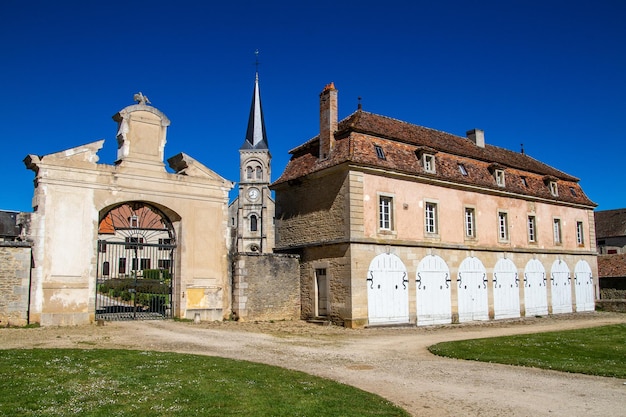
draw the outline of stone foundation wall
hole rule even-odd
[[[30,243],[24,242],[0,242],[0,326],[23,326],[28,324],[29,299],[30,283],[31,261],[31,248]]]
[[[233,262],[233,313],[239,319],[244,321],[295,320],[300,318],[301,303],[300,298],[300,276],[299,257],[295,255],[267,254],[235,254]]]

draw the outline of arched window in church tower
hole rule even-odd
[[[258,219],[256,215],[251,215],[250,218],[250,230],[253,231],[253,232],[258,230]]]
[[[253,168],[250,166],[249,165],[246,169],[246,178],[249,179],[253,179]]]
[[[263,169],[259,166],[257,166],[256,169],[256,179],[260,179],[259,180],[263,179],[262,170]]]

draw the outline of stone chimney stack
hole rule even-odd
[[[334,146],[334,135],[337,130],[338,120],[338,92],[335,88],[334,83],[331,82],[330,84],[326,85],[320,96],[320,130],[319,139],[320,145],[319,158],[324,159],[328,158]]]
[[[476,146],[483,148],[485,147],[484,131],[480,129],[473,129],[466,132],[467,138],[477,145]]]

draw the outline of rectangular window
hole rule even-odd
[[[435,159],[433,155],[428,154],[424,154],[423,157],[423,162],[424,170],[429,173],[435,173]]]
[[[502,241],[506,241],[509,239],[508,230],[508,222],[507,213],[505,212],[498,212],[499,232],[499,240]]]
[[[136,248],[139,250],[143,250],[143,246],[138,244],[145,242],[144,241],[143,237],[139,238],[140,237],[126,237],[124,241],[128,244],[126,246],[125,244],[125,249],[132,249]]]
[[[158,267],[159,269],[170,270],[171,264],[171,260],[169,259],[159,259],[158,262]]]
[[[576,225],[576,229],[577,243],[579,246],[583,246],[584,244],[583,224],[583,223],[579,221]]]
[[[528,185],[526,177],[522,176],[523,177],[520,177],[522,184],[524,187],[528,187]]]
[[[425,205],[425,229],[426,233],[431,234],[437,234],[437,203],[427,202]]]
[[[144,270],[146,269],[150,269],[151,267],[151,259],[149,258],[142,258],[140,261],[140,269]]]
[[[102,267],[102,275],[105,276],[109,276],[110,274],[110,264],[108,261],[104,261]]]
[[[497,185],[501,187],[504,187],[505,185],[505,174],[503,170],[495,170],[495,173],[494,173]]]
[[[382,230],[392,230],[393,225],[392,220],[393,202],[393,198],[388,196],[380,196],[379,201],[379,228]]]
[[[98,241],[98,251],[101,253],[106,253],[107,249],[107,242],[103,240],[99,240],[101,241]]]
[[[118,273],[121,274],[125,274],[126,272],[126,258],[119,258],[118,267]]]
[[[475,212],[474,208],[465,208],[465,236],[468,238],[473,238],[476,236],[475,225]]]
[[[553,229],[554,243],[559,246],[562,242],[561,231],[561,223],[560,219],[555,218],[553,221]]]
[[[458,164],[459,169],[460,173],[464,176],[468,176],[468,173],[466,167],[462,164]]]
[[[169,250],[172,248],[166,247],[163,246],[170,246],[172,241],[171,238],[159,238],[158,241],[159,245],[164,245],[158,247],[158,250],[162,251],[163,250]]]
[[[138,228],[139,226],[139,220],[138,216],[134,215],[129,218],[129,226],[132,228]]]
[[[378,158],[384,160],[386,159],[385,156],[383,149],[378,145],[374,145],[376,153]]]
[[[555,181],[551,181],[549,184],[549,188],[552,195],[552,196],[557,197],[558,197],[558,187],[556,182]]]
[[[536,242],[536,221],[535,216],[528,216],[528,241],[532,243]]]

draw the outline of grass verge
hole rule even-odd
[[[439,343],[428,348],[435,355],[463,359],[542,368],[568,372],[620,378],[626,378],[626,324],[620,324],[583,329],[512,336]]]
[[[145,351],[57,349],[31,349],[25,350],[0,350],[0,416],[146,416],[322,416],[409,416],[406,412],[380,397],[343,384],[302,373],[250,362],[195,355]]]

